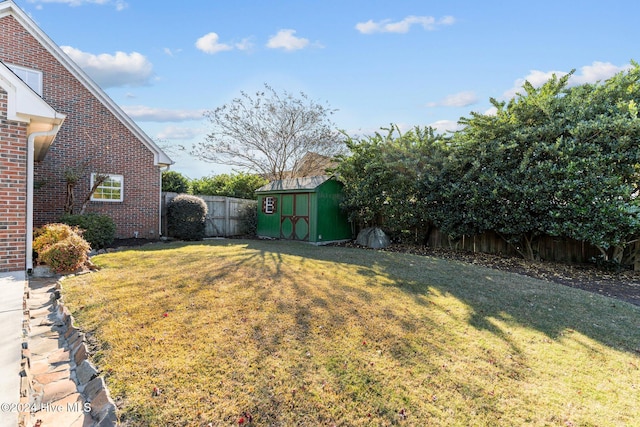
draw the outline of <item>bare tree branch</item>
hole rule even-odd
[[[270,179],[282,179],[295,173],[306,154],[312,153],[331,158],[343,150],[344,145],[341,134],[337,131],[330,117],[335,110],[311,100],[302,92],[298,98],[286,92],[279,94],[265,83],[265,90],[257,92],[254,97],[242,91],[241,96],[227,104],[205,113],[205,117],[212,123],[212,129],[205,141],[197,144],[191,154],[207,161],[239,167],[264,176]]]

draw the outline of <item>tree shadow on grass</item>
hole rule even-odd
[[[430,294],[434,288],[440,293],[452,296],[470,307],[471,313],[468,323],[476,329],[489,331],[505,340],[509,339],[495,323],[494,319],[503,319],[538,331],[555,340],[566,336],[566,331],[576,331],[611,348],[637,354],[640,348],[640,309],[630,304],[591,293],[520,275],[481,267],[461,262],[401,253],[328,246],[317,246],[300,242],[284,241],[237,240],[236,239],[201,242],[147,245],[134,250],[141,252],[163,250],[189,245],[218,246],[245,246],[247,253],[233,261],[238,269],[244,265],[268,271],[272,280],[292,274],[290,269],[283,269],[284,255],[300,257],[298,270],[303,275],[306,258],[331,263],[331,269],[343,264],[356,266],[358,275],[364,277],[370,286],[390,286],[401,290],[422,306],[430,304]],[[215,268],[216,259],[212,259],[212,269],[200,273],[204,282],[210,283],[224,279],[233,265],[220,269]],[[316,306],[328,306],[345,298],[345,290],[336,289],[333,295],[315,298]],[[351,289],[350,297],[358,297],[375,304],[370,293]],[[299,287],[298,292],[303,295],[305,287]],[[288,277],[295,285],[296,277]],[[271,292],[267,287],[260,292]]]
[[[566,336],[567,331],[576,331],[609,347],[637,355],[640,350],[640,309],[630,304],[588,292],[516,274],[494,270],[465,263],[422,256],[351,248],[316,246],[297,242],[277,241],[264,242],[250,241],[246,246],[249,250],[305,257],[339,264],[344,263],[358,266],[358,274],[373,278],[381,274],[388,279],[378,285],[395,287],[412,296],[416,303],[424,305],[429,303],[430,288],[436,289],[441,293],[451,295],[469,306],[473,310],[468,324],[478,329],[486,330],[508,340],[503,331],[497,327],[493,319],[504,319],[536,330],[555,340]]]
[[[534,377],[538,374],[557,374],[559,370],[539,368],[537,359],[547,357],[546,342],[558,341],[560,345],[548,346],[562,357],[578,344],[592,351],[600,344],[635,355],[640,342],[640,311],[637,307],[563,286],[459,262],[415,255],[339,247],[319,247],[299,242],[277,241],[218,240],[214,241],[152,245],[126,252],[114,265],[130,258],[132,267],[149,262],[139,284],[129,287],[142,289],[135,297],[147,303],[164,298],[164,290],[150,284],[145,291],[142,280],[162,280],[176,287],[176,319],[180,314],[185,324],[201,324],[212,303],[220,312],[211,316],[190,340],[203,345],[203,350],[192,354],[201,364],[215,366],[206,375],[216,374],[221,360],[225,362],[232,391],[248,398],[243,386],[251,385],[258,403],[253,410],[275,424],[294,402],[310,403],[322,393],[295,396],[292,390],[307,387],[310,393],[323,379],[334,392],[335,401],[326,400],[327,408],[344,400],[366,412],[372,407],[396,422],[398,408],[409,407],[418,421],[438,417],[436,401],[431,405],[417,404],[427,398],[440,402],[457,401],[458,425],[465,425],[464,418],[472,410],[488,412],[489,425],[499,425],[500,407],[506,401],[517,407],[526,407],[538,397],[527,388],[545,381],[543,392],[556,385],[553,379]],[[160,263],[167,263],[180,279],[173,281],[155,270]],[[222,325],[229,331],[207,334],[209,330]],[[515,340],[510,332],[516,329],[527,331]],[[187,303],[195,301],[198,308],[190,312]],[[545,421],[536,414],[525,413],[533,419]],[[497,382],[499,386],[494,398],[492,388]],[[512,424],[527,424],[523,417]],[[509,396],[499,397],[501,387]],[[574,333],[571,343],[563,340]],[[153,251],[169,251],[161,256]],[[126,291],[121,298],[132,298]],[[154,322],[164,322],[159,315]]]

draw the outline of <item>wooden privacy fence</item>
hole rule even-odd
[[[595,247],[585,242],[564,238],[548,236],[539,236],[534,245],[534,251],[541,260],[565,263],[583,263],[588,262],[593,258],[601,255],[600,251]],[[436,229],[430,235],[428,244],[432,247],[439,248],[447,248],[475,252],[518,256],[518,251],[495,232],[486,232],[482,234],[473,236],[466,236],[454,241],[450,240],[447,235]]]
[[[206,203],[208,210],[206,222],[205,237],[228,237],[242,235],[240,220],[240,216],[242,209],[246,206],[256,206],[256,201],[252,200],[220,196],[197,195]],[[163,235],[167,236],[167,205],[179,193],[167,192],[162,192],[162,231]]]

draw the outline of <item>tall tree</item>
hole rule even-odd
[[[253,96],[241,91],[241,96],[227,104],[205,113],[212,126],[211,131],[204,142],[197,144],[192,154],[206,161],[235,166],[271,179],[282,179],[288,177],[288,172],[298,169],[306,153],[314,153],[326,156],[335,156],[343,146],[340,135],[330,118],[334,111],[327,106],[311,100],[303,93],[296,97],[285,91],[281,95],[265,83],[265,90],[258,92]]]

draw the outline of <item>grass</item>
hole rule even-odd
[[[521,276],[435,258],[337,247],[318,247],[293,242],[220,240],[203,243],[147,245],[141,248],[97,256],[92,260],[103,268],[97,273],[69,278],[63,282],[64,297],[81,327],[92,333],[98,344],[94,359],[103,372],[112,395],[121,405],[122,421],[133,426],[231,426],[251,417],[255,426],[632,426],[640,413],[640,308],[601,296]]]

